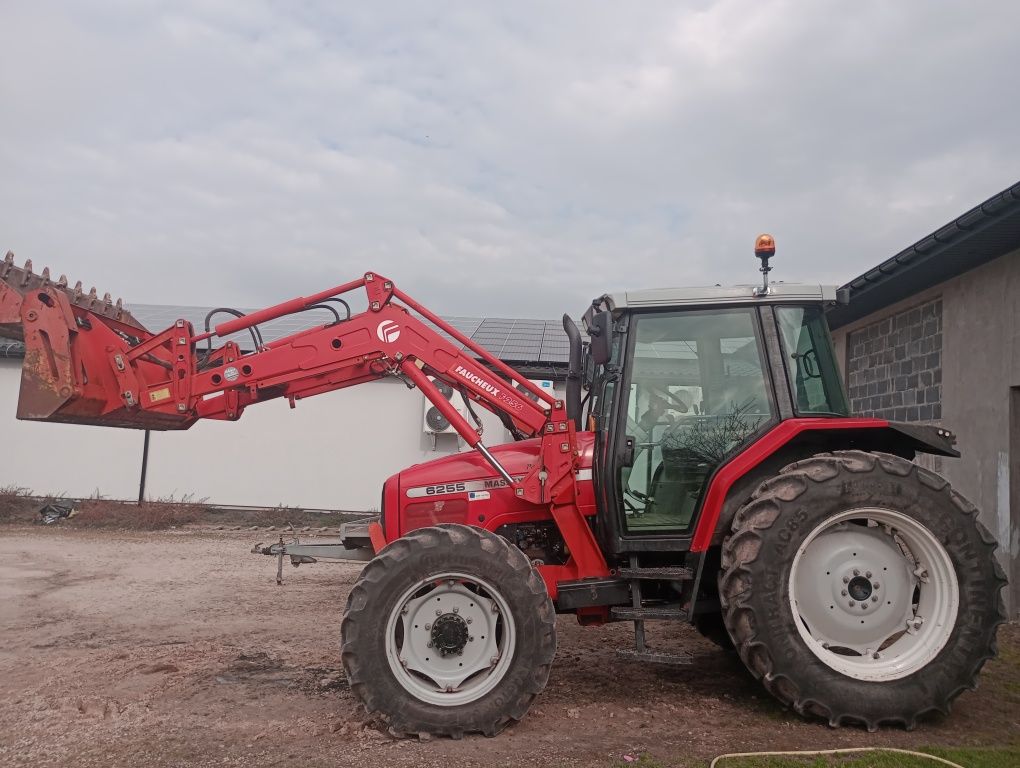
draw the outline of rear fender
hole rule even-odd
[[[786,465],[819,453],[850,449],[885,452],[912,459],[920,452],[956,458],[960,455],[954,446],[955,438],[949,430],[937,426],[896,423],[880,419],[854,418],[814,418],[792,419],[782,422],[717,469],[710,481],[692,542],[691,551],[699,552],[721,543],[730,528],[734,514],[746,501],[760,483],[776,474]]]

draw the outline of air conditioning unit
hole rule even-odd
[[[432,402],[423,396],[424,405],[423,420],[423,432],[434,435],[445,434],[456,434],[455,428]],[[430,376],[429,378],[445,398],[450,401],[454,408],[463,416],[467,415],[466,408],[460,393],[455,391],[450,385],[443,381]]]

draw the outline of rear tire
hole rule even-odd
[[[820,455],[790,465],[759,487],[750,501],[735,514],[731,535],[725,540],[719,582],[726,626],[745,665],[775,697],[799,713],[824,718],[832,725],[855,723],[874,731],[880,724],[899,724],[912,729],[919,717],[934,711],[948,714],[952,700],[966,689],[973,689],[983,663],[994,656],[996,628],[1006,619],[1000,592],[1006,580],[994,556],[995,541],[977,519],[977,509],[953,490],[945,479],[899,457],[885,454],[846,451]]]
[[[341,629],[343,664],[352,690],[371,714],[379,714],[395,735],[431,734],[458,738],[470,731],[492,736],[524,716],[534,699],[545,688],[555,652],[555,611],[542,579],[524,554],[497,535],[478,528],[453,524],[417,529],[387,546],[367,565],[349,595]]]

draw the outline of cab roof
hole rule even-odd
[[[612,309],[639,308],[659,308],[697,306],[713,306],[734,304],[763,303],[771,304],[796,302],[831,303],[836,302],[836,287],[827,285],[774,282],[769,285],[769,294],[759,297],[753,295],[757,285],[718,286],[646,289],[607,294],[597,301]]]

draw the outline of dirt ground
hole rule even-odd
[[[9,525],[0,527],[0,762],[4,766],[409,766],[559,766],[622,765],[639,754],[663,765],[704,766],[707,758],[726,751],[857,746],[1016,745],[1020,740],[1020,626],[1005,626],[1000,632],[1000,657],[985,668],[979,690],[959,697],[951,717],[931,719],[912,733],[893,728],[874,734],[805,721],[781,708],[748,676],[735,657],[707,643],[685,625],[652,627],[652,637],[662,649],[688,648],[698,655],[695,667],[664,668],[617,660],[615,651],[631,642],[629,625],[589,629],[561,616],[557,660],[548,688],[524,721],[493,740],[478,736],[461,740],[395,741],[368,724],[347,687],[338,660],[339,617],[345,597],[358,572],[357,566],[330,563],[285,569],[285,586],[275,585],[275,560],[249,554],[254,532],[191,530],[140,532]]]

